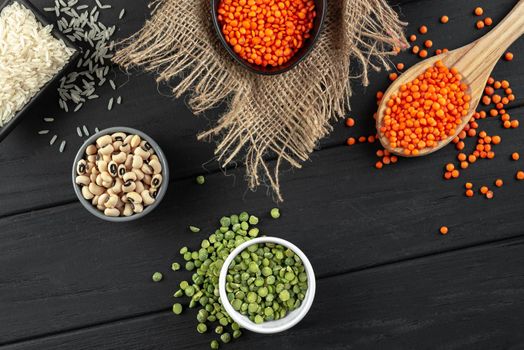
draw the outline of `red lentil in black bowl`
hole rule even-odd
[[[327,6],[327,0],[264,1],[259,0],[210,0],[213,24],[221,43],[234,60],[252,72],[265,75],[274,75],[283,73],[290,70],[304,60],[312,51],[321,32],[325,17]]]

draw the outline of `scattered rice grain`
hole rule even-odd
[[[113,97],[111,97],[109,101],[107,109],[110,111],[112,110],[113,104]]]
[[[39,135],[44,135],[49,133],[49,130],[41,130],[39,131],[38,132]]]
[[[59,151],[61,154],[64,150],[66,145],[66,141],[64,141],[66,140],[62,141],[60,145]]]
[[[82,127],[84,134],[86,137],[89,136],[90,136],[90,134],[86,126],[84,124]]]
[[[58,136],[55,134],[51,139],[49,143],[51,145],[53,145],[55,142]]]

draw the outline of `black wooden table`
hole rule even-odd
[[[193,223],[208,231],[215,227],[220,216],[246,210],[261,217],[262,233],[291,240],[308,254],[318,276],[317,296],[309,315],[294,329],[272,336],[248,334],[226,347],[230,349],[428,349],[524,349],[524,184],[513,179],[517,169],[524,169],[524,163],[508,161],[512,151],[524,151],[523,131],[502,129],[498,120],[481,120],[480,128],[503,136],[494,160],[476,162],[459,180],[443,181],[441,168],[457,154],[452,146],[426,158],[406,160],[378,171],[374,167],[377,145],[363,144],[347,148],[345,138],[373,133],[374,92],[387,86],[387,73],[373,73],[370,88],[357,87],[351,103],[357,126],[349,130],[340,121],[302,170],[285,172],[281,181],[285,197],[279,221],[270,219],[268,213],[274,204],[263,188],[255,193],[246,190],[242,168],[228,170],[226,177],[212,158],[213,145],[196,141],[195,134],[209,126],[221,111],[217,110],[196,118],[186,107],[183,99],[169,98],[167,88],[158,89],[151,75],[136,74],[129,77],[115,69],[115,79],[119,86],[117,94],[105,86],[100,100],[91,102],[77,113],[63,113],[58,110],[56,91],[49,92],[0,146],[0,343],[6,349],[157,349],[208,348],[212,334],[197,335],[194,311],[178,317],[171,312],[172,294],[186,274],[169,272],[181,246],[196,246],[203,236],[189,233],[186,226]],[[138,128],[154,137],[168,156],[172,173],[166,198],[151,215],[134,223],[112,224],[98,220],[81,207],[74,194],[70,181],[71,161],[82,140],[76,134],[76,126],[85,124],[91,129],[122,125]],[[422,24],[427,24],[436,47],[456,48],[481,36],[485,31],[474,30],[473,8],[481,5],[496,23],[514,6],[516,0],[414,0],[395,3],[395,7],[409,24],[408,33],[412,33]],[[518,120],[524,111],[524,39],[513,44],[514,61],[498,63],[493,76],[510,81],[517,98],[508,110]],[[124,37],[138,29],[147,17],[147,0],[114,0],[115,20],[121,7],[128,9],[117,36]],[[505,186],[496,190],[492,201],[476,196],[470,199],[463,196],[464,181],[490,185],[498,177],[505,179]],[[37,130],[48,128],[69,142],[63,155],[48,145],[48,137],[36,135]],[[109,112],[106,107],[110,96],[122,95],[124,102]],[[151,283],[151,273],[161,270],[166,278],[160,283]],[[205,186],[195,185],[195,175],[206,174]],[[403,54],[400,59],[409,64],[417,61],[413,55]],[[450,228],[447,237],[437,233],[442,224]],[[38,7],[50,6],[51,0],[34,0]],[[58,120],[46,126],[41,118],[53,116]],[[443,14],[451,18],[446,26],[437,22]]]

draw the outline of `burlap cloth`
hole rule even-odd
[[[273,189],[276,200],[283,200],[279,183],[279,172],[283,166],[301,167],[301,162],[307,160],[318,141],[332,130],[330,122],[343,117],[348,109],[351,92],[350,79],[359,78],[365,86],[369,69],[389,68],[387,56],[394,53],[393,48],[406,46],[402,22],[384,0],[330,0],[322,33],[312,53],[299,65],[286,73],[274,76],[264,76],[249,72],[233,60],[219,42],[212,24],[209,0],[156,0],[151,3],[152,16],[139,32],[122,42],[113,60],[124,68],[138,67],[158,73],[157,82],[173,82],[173,77],[180,77],[171,90],[176,97],[189,93],[188,106],[197,114],[217,106],[225,100],[229,103],[227,111],[211,129],[198,135],[198,139],[215,139],[217,143],[215,154],[222,167],[240,160],[244,161],[249,187],[253,189],[264,182]]]

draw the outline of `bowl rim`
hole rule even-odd
[[[257,74],[269,76],[281,74],[286,72],[297,66],[300,63],[308,57],[316,45],[324,26],[327,9],[327,0],[317,0],[323,3],[321,14],[317,13],[319,19],[319,27],[315,35],[307,40],[311,40],[311,44],[296,61],[282,69],[268,70],[257,69],[239,57],[227,43],[221,31],[216,9],[219,1],[222,0],[210,0],[211,8],[211,15],[214,29],[222,45],[233,59],[246,69]]]
[[[114,127],[110,127],[99,131],[92,135],[81,145],[76,154],[73,162],[72,171],[72,184],[79,201],[85,209],[95,216],[103,220],[113,222],[127,222],[136,220],[143,217],[148,214],[156,208],[162,200],[167,191],[169,180],[169,167],[165,155],[159,145],[147,134],[139,130],[129,127],[118,126]],[[132,215],[128,217],[110,217],[105,215],[82,196],[81,190],[81,186],[76,184],[75,180],[77,175],[76,172],[76,164],[82,159],[84,159],[84,154],[87,147],[95,142],[97,138],[103,135],[115,133],[116,132],[124,132],[128,134],[136,134],[149,143],[155,151],[162,165],[162,172],[163,180],[162,185],[155,201],[152,205],[146,207],[141,213]]]
[[[53,25],[51,32],[54,37],[63,41],[66,46],[74,50],[69,59],[60,70],[43,85],[29,100],[21,109],[17,111],[13,117],[2,127],[0,127],[0,142],[8,136],[11,132],[20,122],[27,113],[27,111],[40,97],[48,87],[56,83],[76,62],[78,58],[83,51],[80,47],[75,44],[65,35],[59,30],[55,24],[48,20],[46,16],[28,0],[0,0],[0,12],[6,7],[12,3],[17,2],[31,11],[39,22],[44,26]]]
[[[301,321],[306,315],[310,309],[313,303],[316,291],[316,282],[314,270],[308,258],[299,248],[289,241],[277,237],[265,236],[249,240],[241,244],[230,253],[222,266],[219,277],[219,293],[221,302],[230,317],[243,328],[247,329],[254,332],[264,334],[271,334],[281,332],[291,328]],[[308,281],[308,289],[304,299],[300,307],[292,312],[298,314],[291,321],[275,327],[268,328],[261,325],[268,324],[274,321],[268,321],[258,325],[249,320],[246,316],[242,315],[233,308],[227,297],[226,286],[226,278],[230,265],[234,258],[248,247],[254,244],[261,243],[273,243],[282,245],[290,249],[300,257],[307,273]],[[290,315],[286,315],[283,320]]]

